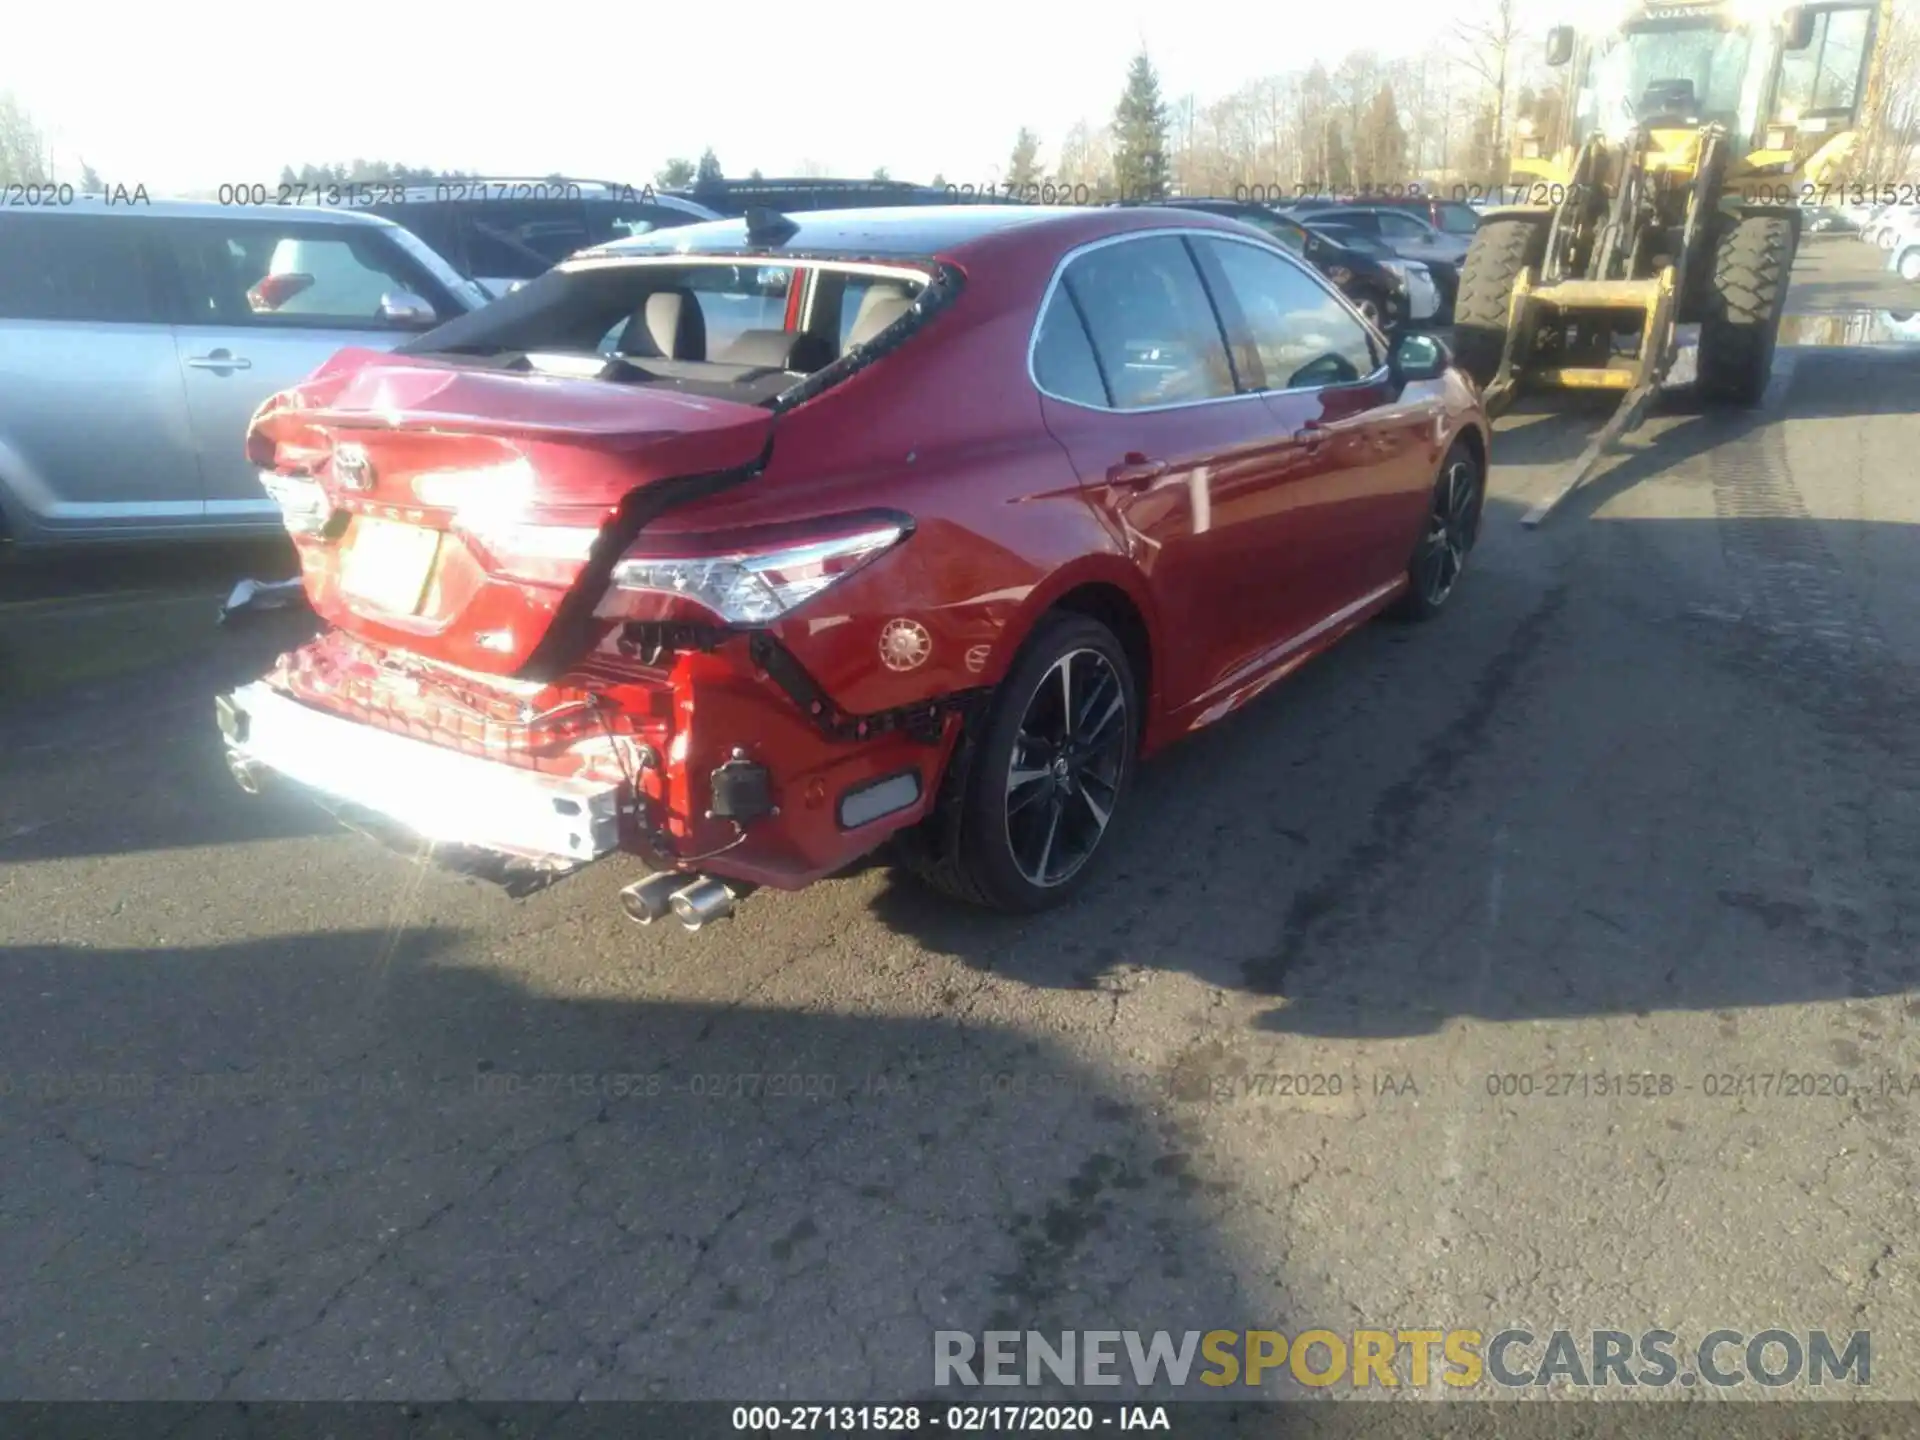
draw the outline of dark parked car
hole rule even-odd
[[[1422,263],[1427,267],[1440,293],[1442,318],[1450,323],[1458,288],[1458,278],[1470,241],[1467,237],[1438,230],[1414,210],[1390,205],[1350,204],[1297,206],[1288,212],[1292,217],[1326,234],[1336,236],[1350,243],[1368,243],[1402,259]]]
[[[1385,330],[1434,319],[1441,306],[1441,289],[1421,262],[1404,262],[1385,246],[1360,245],[1254,202],[1208,198],[1184,198],[1155,202],[1163,206],[1218,215],[1252,225],[1305,259],[1336,284],[1370,322]]]
[[[937,887],[973,903],[1026,912],[1060,901],[1089,875],[1140,759],[1230,714],[1380,612],[1427,618],[1448,604],[1478,532],[1491,435],[1476,392],[1437,337],[1410,334],[1391,346],[1303,259],[1228,219],[1161,209],[961,206],[836,212],[696,226],[601,247],[388,355],[349,350],[261,409],[247,454],[276,477],[323,634],[217,706],[232,769],[246,787],[277,774],[453,847],[561,872],[623,848],[657,869],[623,892],[629,915],[700,925],[731,911],[736,885],[804,886],[898,837],[901,858]],[[716,349],[705,322],[711,295],[763,308],[763,321]]]
[[[701,205],[725,217],[742,217],[749,208],[756,207],[784,213],[830,209],[941,205],[956,203],[956,187],[938,187],[899,181],[804,178],[724,180],[711,185],[689,187],[667,192],[670,197]]]
[[[1341,199],[1309,198],[1293,201],[1291,207],[1302,210],[1314,210],[1343,205],[1403,209],[1426,221],[1432,228],[1469,240],[1477,230],[1480,217],[1474,207],[1463,200],[1442,198],[1430,195],[1380,195],[1368,194]]]
[[[537,180],[465,177],[406,187],[379,182],[317,187],[313,203],[371,213],[405,226],[465,275],[496,296],[539,275],[578,250],[617,239],[720,217],[718,212],[677,195],[657,193],[651,186],[551,178]]]

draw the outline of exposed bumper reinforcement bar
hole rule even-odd
[[[261,681],[218,698],[216,708],[235,775],[268,773],[290,779],[324,796],[382,817],[430,841],[579,866],[618,848],[622,785],[618,782],[552,776],[472,756],[378,729],[301,704]]]

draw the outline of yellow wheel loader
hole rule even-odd
[[[1498,414],[1527,390],[1615,390],[1623,403],[1550,497],[1525,518],[1532,526],[1585,479],[1611,444],[1640,420],[1675,358],[1675,326],[1698,324],[1697,376],[1700,394],[1712,403],[1753,406],[1766,388],[1805,206],[1844,203],[1897,178],[1848,176],[1860,116],[1869,111],[1892,0],[1827,0],[1786,6],[1753,0],[1635,1],[1617,25],[1594,34],[1559,26],[1549,32],[1547,62],[1566,77],[1556,134],[1540,135],[1520,125],[1505,194],[1520,202],[1487,209],[1463,264],[1455,310],[1454,346],[1459,364],[1482,386],[1490,413]]]

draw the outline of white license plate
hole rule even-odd
[[[417,611],[423,599],[441,538],[436,530],[363,516],[356,517],[343,560],[341,583],[344,591],[389,613],[411,615]]]

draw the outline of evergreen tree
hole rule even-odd
[[[1143,50],[1131,63],[1126,87],[1115,113],[1112,129],[1114,138],[1113,179],[1121,199],[1163,199],[1170,191],[1171,173],[1168,152],[1168,116],[1161,98],[1158,76],[1148,55]]]
[[[725,178],[714,150],[709,146],[700,157],[693,181],[693,190],[698,194],[709,193],[719,188],[723,183]]]

